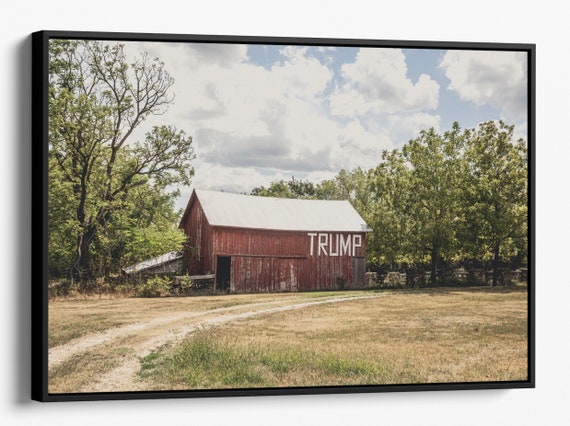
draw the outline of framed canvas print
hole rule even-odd
[[[407,41],[44,31],[33,34],[33,346],[32,399],[47,401],[508,388],[534,388],[534,201],[535,45],[526,44]]]

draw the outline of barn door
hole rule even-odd
[[[216,273],[216,289],[226,291],[230,289],[231,269],[231,257],[225,256],[217,256]]]

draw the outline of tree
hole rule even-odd
[[[527,252],[527,225],[528,213],[527,202],[528,198],[527,149],[523,140],[513,141],[514,126],[509,126],[502,122],[489,121],[481,124],[469,134],[464,155],[468,171],[463,177],[463,203],[466,209],[466,218],[463,237],[465,250],[473,257],[485,260],[491,260],[493,272],[493,285],[497,285],[499,278],[498,270],[501,260],[508,260]]]
[[[90,249],[91,264],[98,276],[106,276],[114,272],[120,271],[126,266],[173,251],[182,251],[186,238],[184,232],[177,227],[180,214],[174,210],[175,194],[164,194],[148,184],[132,189],[121,210],[113,213],[112,217],[94,240]]]
[[[75,240],[69,273],[73,278],[82,281],[93,273],[90,256],[96,240],[103,241],[102,230],[110,231],[111,227],[128,208],[131,196],[136,189],[146,188],[161,192],[174,184],[188,185],[193,174],[190,163],[194,156],[191,137],[171,126],[157,126],[148,131],[142,140],[133,140],[134,131],[151,115],[163,115],[174,98],[168,93],[174,82],[160,61],[142,53],[130,64],[123,45],[86,41],[51,40],[49,48],[49,179],[50,239],[55,243],[61,239],[71,238]],[[69,203],[58,200],[59,191],[64,191]],[[54,231],[63,229],[66,235],[59,235]]]
[[[428,250],[430,259],[430,274],[431,284],[435,285],[438,266],[443,254],[449,259],[457,249],[456,234],[461,213],[460,196],[461,188],[459,184],[463,167],[461,156],[464,141],[464,137],[458,123],[454,123],[451,130],[439,135],[432,129],[421,132],[419,137],[410,141],[401,151],[411,167],[410,178],[410,189],[408,193],[409,200],[407,208],[412,215],[415,227],[410,236],[415,238],[418,250]]]
[[[369,199],[369,176],[372,171],[365,171],[359,167],[349,171],[341,169],[337,175],[331,180],[325,180],[319,183],[316,188],[317,197],[321,199],[344,200],[348,200],[359,213],[363,214],[367,207]]]
[[[429,258],[431,284],[435,286],[438,269],[443,258],[451,258],[458,248],[456,234],[461,215],[460,196],[461,188],[459,184],[463,168],[461,156],[465,134],[461,130],[458,124],[454,123],[452,130],[440,135],[433,128],[421,132],[417,138],[411,140],[399,150],[384,153],[382,161],[375,171],[375,198],[379,201],[372,226],[386,240],[378,247],[383,253],[384,260],[390,262],[423,263]]]
[[[407,194],[411,190],[409,176],[409,171],[404,158],[399,150],[383,151],[381,163],[372,171],[369,197],[374,200],[373,210],[370,215],[369,224],[373,231],[367,241],[367,257],[370,251],[376,263],[383,264],[394,270],[397,264],[413,262],[412,256],[407,255],[410,251],[409,242],[409,227],[411,223],[407,216]]]
[[[312,199],[316,197],[316,191],[313,183],[307,180],[300,180],[293,177],[288,181],[281,180],[272,182],[267,188],[263,186],[257,187],[251,191],[251,195],[270,197],[285,198]]]

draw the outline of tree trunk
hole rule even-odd
[[[90,269],[90,246],[96,234],[96,227],[90,226],[78,237],[76,247],[76,253],[74,262],[71,273],[72,275],[72,280],[79,282],[82,287],[88,278],[92,276]]]
[[[437,267],[439,255],[439,248],[436,244],[432,246],[431,254],[430,285],[430,286],[435,288],[437,280],[436,282]]]
[[[493,268],[492,286],[494,287],[498,285],[499,265],[499,244],[497,243],[494,248],[493,255],[492,270]]]

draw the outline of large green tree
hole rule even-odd
[[[457,123],[448,131],[441,134],[432,129],[420,132],[418,137],[411,140],[400,149],[385,153],[375,171],[371,194],[377,200],[371,222],[376,243],[369,248],[376,251],[381,262],[391,266],[400,263],[429,265],[432,286],[436,283],[437,271],[442,263],[475,261],[481,264],[490,264],[493,271],[493,285],[498,284],[500,263],[515,260],[520,264],[526,261],[525,256],[528,247],[527,168],[528,161],[526,143],[513,140],[514,127],[501,122],[489,121],[473,129],[462,131]]]
[[[407,217],[408,213],[407,206],[408,201],[407,194],[411,190],[409,172],[404,158],[399,150],[383,151],[379,165],[372,171],[369,197],[374,201],[373,207],[368,224],[372,228],[372,232],[367,241],[367,256],[372,257],[375,263],[383,265],[391,269],[396,268],[398,264],[411,263],[415,260],[409,255],[410,249],[409,238],[411,221]]]
[[[462,182],[462,203],[465,209],[465,218],[462,239],[464,251],[472,258],[491,261],[493,272],[493,285],[497,285],[499,278],[498,270],[501,262],[517,258],[522,261],[527,251],[528,197],[528,157],[526,143],[522,140],[514,141],[514,126],[510,126],[501,121],[497,122],[491,121],[481,124],[469,133],[464,155],[467,171]]]
[[[452,130],[439,134],[432,129],[421,132],[419,137],[412,140],[402,148],[402,152],[410,168],[410,187],[407,193],[408,199],[407,208],[413,223],[412,231],[408,236],[415,244],[414,248],[417,254],[429,252],[431,284],[435,286],[437,271],[443,255],[449,260],[458,248],[456,234],[461,214],[460,194],[462,189],[460,185],[460,180],[462,175],[463,165],[460,154],[463,147],[464,138],[458,123],[454,123]]]
[[[91,257],[93,249],[104,247],[109,251],[111,244],[108,239],[122,227],[118,225],[131,216],[136,194],[164,194],[172,184],[188,185],[193,174],[191,161],[194,157],[191,137],[171,126],[165,125],[154,127],[143,136],[135,138],[135,132],[149,116],[164,114],[173,99],[170,89],[174,83],[161,62],[143,53],[130,62],[123,45],[89,41],[51,40],[49,50],[49,210],[50,254],[57,244],[63,252],[66,241],[73,240],[73,249],[62,257],[64,264],[54,265],[61,269],[69,262],[68,274],[81,281],[93,274],[95,270]]]
[[[461,189],[460,181],[464,169],[461,157],[465,135],[456,122],[450,131],[440,134],[432,128],[426,131],[421,131],[418,137],[411,140],[399,150],[383,154],[382,161],[376,169],[375,197],[380,201],[372,227],[387,240],[379,248],[384,251],[384,258],[391,263],[398,261],[418,264],[425,263],[427,259],[430,266],[431,285],[435,285],[438,269],[443,258],[450,259],[458,249],[457,230],[461,215],[460,195]]]

